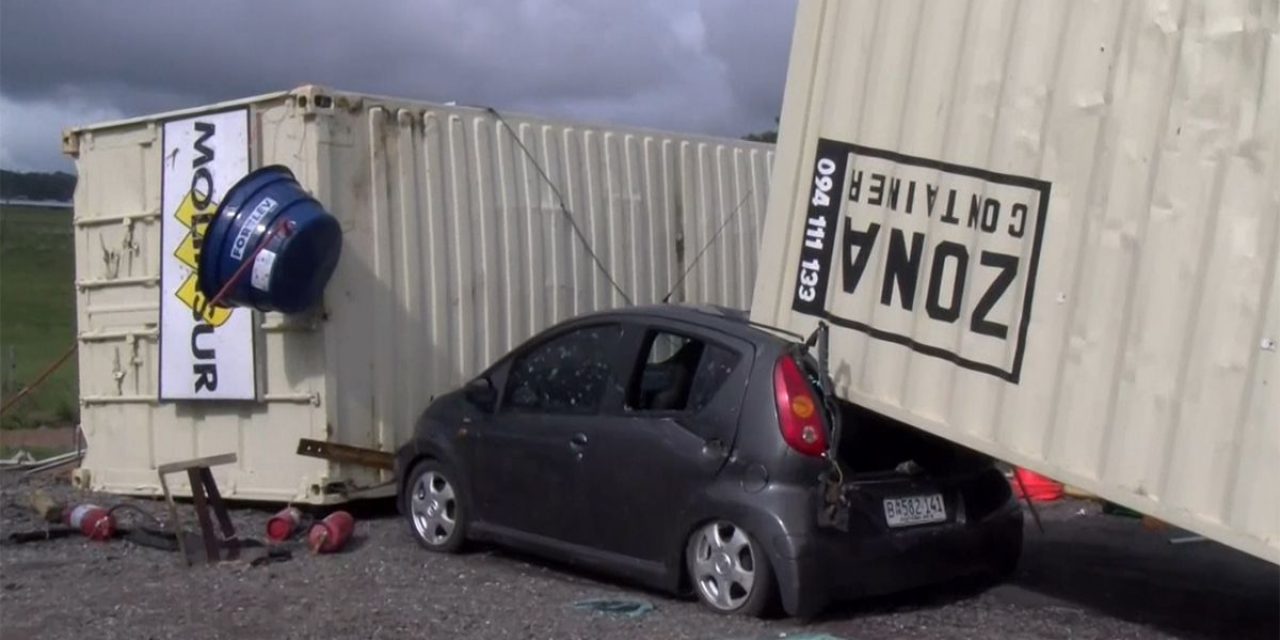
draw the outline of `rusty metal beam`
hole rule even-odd
[[[299,442],[296,454],[305,456],[323,459],[333,462],[353,464],[377,469],[390,470],[394,469],[394,455],[383,451],[302,438]]]

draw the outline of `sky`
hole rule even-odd
[[[780,111],[795,8],[794,0],[416,0],[412,1],[262,0],[0,0],[0,169],[73,171],[73,163],[60,153],[60,132],[64,127],[161,112],[313,84],[341,90],[496,108],[597,123],[612,123],[735,137],[773,128]]]

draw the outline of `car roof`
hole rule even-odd
[[[787,342],[791,340],[771,331],[780,331],[763,325],[752,324],[746,311],[718,305],[700,304],[671,303],[636,306],[595,312],[580,316],[577,320],[593,318],[622,318],[640,321],[659,319],[680,321],[722,331],[755,342]]]

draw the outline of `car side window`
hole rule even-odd
[[[737,364],[739,357],[735,352],[715,344],[665,331],[654,330],[647,334],[641,351],[644,355],[628,387],[626,407],[633,411],[698,412],[709,404]]]
[[[622,328],[617,325],[599,325],[574,330],[557,336],[525,353],[513,362],[507,379],[505,409],[528,412],[590,414],[598,411],[611,379],[610,354],[622,338]]]
[[[691,410],[697,411],[709,404],[715,395],[727,380],[738,363],[739,356],[736,352],[710,343],[705,350],[692,384],[690,403]]]

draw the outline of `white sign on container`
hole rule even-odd
[[[793,309],[913,350],[1013,382],[1019,381],[1050,190],[1048,182],[821,138],[813,163],[813,181],[799,255]],[[956,342],[953,326],[961,326],[966,339]],[[915,336],[901,329],[913,326]]]
[[[255,361],[251,310],[208,308],[196,282],[201,239],[227,190],[249,170],[248,109],[238,109],[165,122],[163,130],[161,291],[160,374],[159,392],[162,400],[214,399],[219,400],[250,400],[256,397]]]

